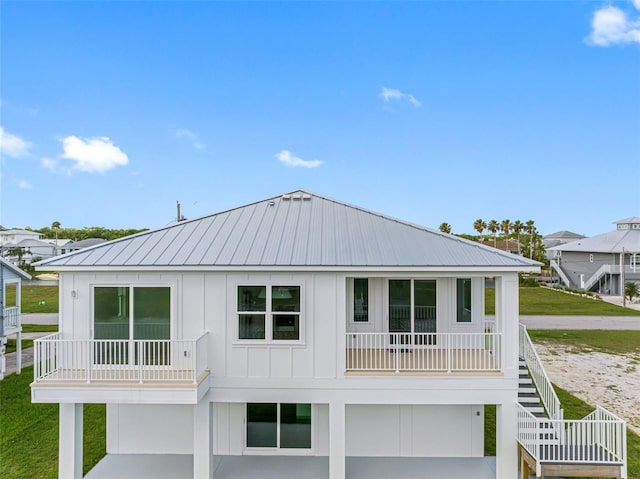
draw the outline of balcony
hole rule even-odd
[[[34,341],[34,382],[32,386],[32,395],[35,401],[49,402],[51,398],[60,396],[64,390],[83,388],[87,390],[118,390],[123,402],[128,402],[126,396],[130,396],[132,402],[180,403],[184,402],[191,403],[194,398],[192,392],[196,390],[196,402],[208,386],[207,379],[209,375],[207,357],[208,332],[194,340],[116,340],[68,339],[61,333],[56,333]],[[91,397],[101,397],[91,393],[86,394]],[[58,390],[55,394],[46,391]],[[153,391],[160,392],[154,395]]]
[[[487,332],[483,333],[346,333],[346,362],[348,374],[423,373],[495,373],[501,371],[501,333]]]

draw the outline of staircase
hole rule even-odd
[[[528,411],[537,418],[544,418],[549,419],[534,384],[524,359],[520,357],[519,370],[518,402]]]

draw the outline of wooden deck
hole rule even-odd
[[[541,475],[536,477],[542,478],[551,476],[574,477],[623,478],[623,464],[614,462],[610,453],[599,446],[578,446],[545,445],[541,447],[541,454],[545,452],[551,454],[555,457],[586,457],[592,459],[579,462],[541,461]],[[519,450],[521,479],[529,479],[530,475],[536,475],[536,461],[523,446],[519,445]],[[613,461],[608,463],[595,462],[599,460]]]
[[[478,349],[459,349],[451,350],[436,348],[403,346],[399,349],[390,348],[384,349],[346,349],[346,364],[347,372],[352,375],[378,373],[472,373],[492,374],[500,373],[499,358],[490,352]]]

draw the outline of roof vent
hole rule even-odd
[[[302,198],[304,201],[308,201],[311,200],[311,195],[309,194],[304,194],[303,193]]]
[[[292,195],[290,194],[283,194],[282,197],[283,200],[290,200]]]

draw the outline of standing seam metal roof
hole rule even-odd
[[[292,192],[200,218],[177,223],[154,230],[148,231],[40,262],[40,266],[54,267],[131,266],[320,266],[406,267],[417,266],[475,266],[517,268],[539,267],[539,263],[431,229],[416,225],[301,190]]]

